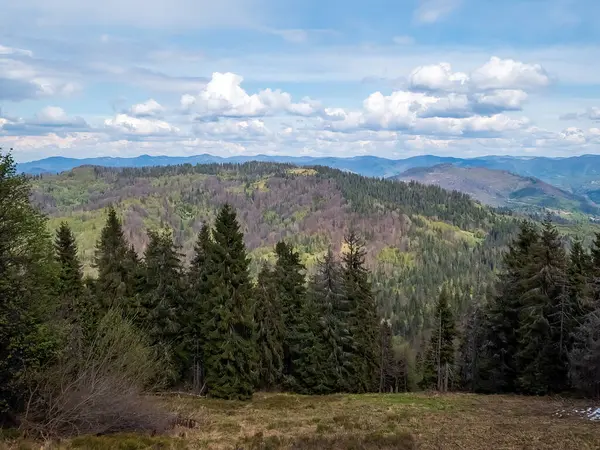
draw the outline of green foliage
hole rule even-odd
[[[36,371],[53,359],[58,349],[58,336],[53,328],[52,322],[57,305],[55,294],[58,271],[54,260],[51,241],[46,231],[45,219],[30,202],[30,187],[27,178],[16,174],[15,163],[9,154],[0,155],[0,381],[0,423],[11,423],[15,412],[20,412],[28,388],[27,381]]]
[[[278,291],[278,281],[273,270],[265,263],[258,276],[255,296],[256,302],[254,319],[256,324],[256,342],[259,356],[258,361],[258,387],[262,389],[268,389],[279,386],[282,380],[284,360],[283,344],[286,333],[282,308]]]
[[[372,290],[368,271],[365,266],[365,251],[363,242],[356,232],[351,230],[345,238],[345,245],[347,249],[342,258],[343,266],[344,294],[348,308],[348,326],[350,339],[348,339],[347,347],[352,356],[352,374],[350,382],[350,387],[358,392],[369,392],[375,390],[377,386],[377,377],[379,370],[379,323],[377,307]]]
[[[206,368],[206,379],[210,395],[218,398],[237,399],[249,399],[252,395],[256,380],[256,370],[257,350],[255,344],[254,308],[253,287],[250,280],[248,258],[235,212],[229,204],[225,204],[217,217],[213,232],[214,241],[208,253],[210,271],[209,275],[210,291],[207,309],[211,318],[206,322],[204,353]]]
[[[457,336],[455,325],[455,320],[449,307],[450,297],[450,293],[447,285],[444,285],[440,293],[435,313],[435,323],[425,356],[423,363],[423,375],[421,383],[421,387],[426,388],[435,388],[440,391],[448,391],[450,372],[454,364],[455,350],[455,340]]]
[[[180,256],[173,242],[171,231],[160,231],[149,230],[148,235],[150,240],[144,255],[144,262],[141,268],[142,277],[137,289],[139,309],[136,318],[140,328],[147,332],[153,346],[160,349],[166,360],[174,357],[181,341],[179,334],[181,330],[180,320],[182,313],[184,291],[183,278],[183,269],[181,265]]]
[[[138,261],[134,249],[128,245],[123,232],[121,223],[114,208],[110,206],[108,213],[105,226],[102,230],[100,238],[96,245],[95,259],[94,263],[98,273],[96,284],[96,294],[102,308],[106,310],[112,307],[118,307],[129,313],[134,312],[136,308],[133,300],[135,289],[133,281],[136,275]]]

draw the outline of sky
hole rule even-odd
[[[70,157],[211,154],[223,156],[266,154],[274,155],[350,157],[367,154],[397,159],[423,154],[471,157],[484,155],[565,156],[600,153],[600,3],[596,0],[292,0],[0,0],[0,147],[10,149],[18,163],[57,155]]]

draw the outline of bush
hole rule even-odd
[[[147,393],[158,386],[164,374],[164,365],[144,335],[128,320],[122,318],[119,311],[111,310],[101,319],[94,334],[88,342],[80,342],[79,333],[73,332],[67,349],[53,366],[44,371],[36,377],[21,425],[44,436],[70,436],[78,434],[104,434],[131,431],[146,431],[161,432],[173,425],[174,417],[162,410]]]

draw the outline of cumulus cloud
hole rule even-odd
[[[153,99],[150,99],[145,102],[137,104],[131,106],[129,110],[129,114],[134,117],[151,117],[160,115],[164,111],[164,107],[157,102]]]
[[[234,140],[259,137],[270,135],[271,133],[262,120],[256,119],[250,119],[241,121],[231,120],[223,120],[215,122],[209,122],[196,124],[193,128],[194,133],[198,136],[217,138],[228,138]]]
[[[477,89],[522,89],[542,87],[550,84],[550,77],[540,64],[528,64],[510,59],[503,59],[493,56],[490,60],[471,74],[471,81]]]
[[[529,123],[526,119],[514,119],[502,114],[496,114],[484,116],[476,114],[472,109],[472,105],[467,96],[454,94],[442,97],[409,91],[395,91],[387,97],[380,92],[372,93],[363,103],[363,109],[359,111],[346,111],[338,109],[325,109],[326,117],[334,119],[324,125],[326,129],[348,132],[363,128],[375,130],[396,130],[400,131],[442,135],[447,134],[460,136],[470,133],[499,133],[522,129]]]
[[[459,89],[467,84],[469,80],[469,76],[461,72],[453,72],[450,64],[443,62],[435,65],[428,65],[419,67],[412,71],[409,77],[409,83],[411,88],[415,89],[438,90],[454,90]]]
[[[526,92],[522,90],[514,90],[507,89],[503,90],[498,90],[487,92],[474,94],[475,110],[482,113],[490,112],[511,111],[516,111],[521,110],[524,103],[527,100],[528,96]]]
[[[198,95],[185,94],[181,98],[180,103],[183,110],[196,114],[202,117],[256,117],[284,113],[302,116],[312,116],[319,110],[319,104],[308,99],[298,103],[293,103],[290,94],[277,90],[266,89],[250,95],[240,86],[244,78],[233,73],[224,73],[214,72],[211,80]]]
[[[124,135],[140,137],[152,137],[169,136],[173,137],[180,133],[180,129],[172,125],[165,121],[156,119],[132,117],[126,114],[118,114],[113,117],[104,121],[105,129],[110,132]]]

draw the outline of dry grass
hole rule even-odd
[[[195,428],[177,428],[172,436],[158,437],[127,435],[107,437],[85,437],[63,442],[46,448],[135,449],[213,449],[217,450],[334,449],[368,450],[381,449],[413,450],[445,449],[600,449],[600,423],[593,423],[577,417],[558,417],[555,411],[587,405],[569,400],[510,396],[484,396],[465,394],[338,395],[321,397],[311,397],[283,394],[257,394],[252,402],[247,403],[174,396],[163,400],[170,409],[194,420]],[[20,441],[21,448],[37,448],[24,446],[24,442]]]

